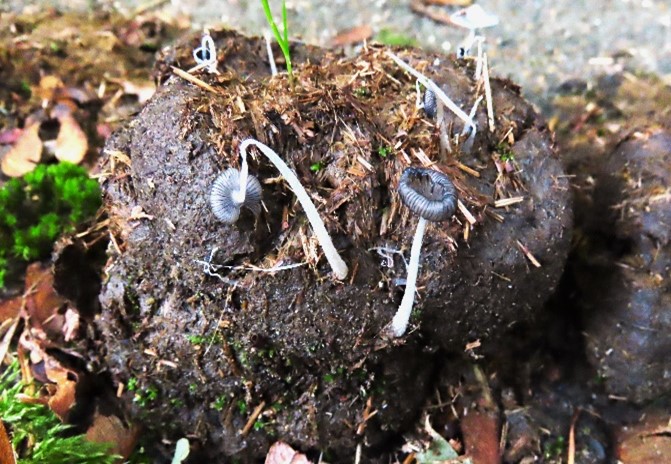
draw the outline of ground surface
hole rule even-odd
[[[662,75],[667,82],[671,82],[671,2],[660,0],[554,0],[550,1],[484,0],[478,2],[485,10],[498,15],[501,21],[499,26],[486,31],[493,74],[510,77],[522,86],[524,95],[541,108],[546,110],[557,86],[568,79],[589,79],[623,65]],[[417,39],[418,45],[453,52],[464,34],[461,30],[441,24],[411,12],[409,0],[340,0],[326,1],[288,0],[290,34],[315,44],[327,45],[337,33],[354,26],[371,25],[374,34],[385,28]],[[259,0],[173,0],[163,2],[162,10],[171,15],[182,14],[190,16],[194,26],[224,24],[248,33],[259,33],[267,28]],[[128,12],[156,2],[147,0],[96,1],[92,0],[0,0],[0,9],[15,9],[53,5],[63,8],[85,9],[115,6]],[[278,14],[280,1],[270,1]],[[453,12],[457,7],[447,7],[444,11]]]

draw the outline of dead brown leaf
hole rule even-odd
[[[2,421],[0,419],[0,464],[16,464],[16,457],[10,440],[5,427]]]
[[[88,141],[86,135],[78,123],[73,116],[69,107],[60,103],[54,108],[53,115],[60,123],[60,129],[57,136],[55,144],[54,156],[60,161],[65,161],[75,164],[79,164],[83,159],[88,149]]]
[[[373,35],[373,31],[370,25],[363,25],[355,27],[339,32],[331,41],[331,46],[340,46],[351,45],[368,39]]]
[[[655,413],[645,417],[643,422],[631,426],[623,427],[616,435],[616,457],[622,462],[629,464],[637,464],[671,462],[671,417],[666,413]]]
[[[0,324],[3,324],[5,321],[12,320],[17,317],[21,309],[23,302],[23,296],[18,296],[13,298],[7,299],[0,302]]]
[[[111,454],[117,454],[121,456],[125,459],[128,459],[135,447],[139,434],[139,429],[136,427],[127,428],[117,416],[104,416],[96,412],[93,422],[85,434],[88,441],[99,443],[110,443],[114,445],[110,451]]]
[[[500,441],[500,428],[498,418],[495,414],[473,410],[461,418],[460,424],[462,430],[467,453],[472,458],[473,464],[495,464],[501,462]]]
[[[275,442],[269,450],[265,460],[265,464],[312,464],[305,455],[297,452],[287,444],[282,442]]]
[[[43,145],[39,135],[39,130],[40,124],[34,123],[25,128],[12,148],[5,154],[0,165],[0,168],[4,174],[10,177],[19,177],[33,170],[36,164],[40,161]]]
[[[32,90],[33,95],[37,96],[41,101],[54,101],[56,94],[61,92],[64,87],[64,84],[60,78],[56,76],[50,75],[42,77],[37,87],[34,87]]]
[[[47,386],[47,390],[51,396],[48,398],[48,406],[61,420],[65,421],[70,410],[76,401],[76,382],[68,379],[67,376],[61,376],[59,383]]]
[[[59,313],[60,308],[65,304],[65,300],[58,295],[54,289],[53,285],[54,281],[53,273],[50,267],[44,266],[40,263],[34,263],[29,265],[26,271],[26,312],[29,317],[29,326],[39,328],[52,335],[59,335],[63,333],[63,326],[65,322],[64,316]]]
[[[447,6],[460,6],[462,7],[471,5],[473,2],[473,0],[423,0],[423,3],[428,4]]]

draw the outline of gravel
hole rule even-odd
[[[600,74],[619,70],[624,67],[659,74],[671,85],[671,4],[667,1],[637,0],[557,0],[553,1],[483,0],[478,3],[487,11],[500,16],[500,25],[486,30],[488,55],[493,75],[508,76],[522,86],[524,94],[541,109],[548,109],[558,84],[570,79],[589,80]],[[463,30],[437,23],[410,11],[410,0],[334,0],[327,2],[315,2],[307,0],[287,0],[290,34],[317,45],[327,45],[337,33],[355,26],[370,25],[375,33],[387,29],[415,39],[421,47],[453,53],[465,35]],[[157,8],[170,16],[182,15],[190,18],[194,28],[224,24],[250,34],[258,34],[268,29],[260,2],[256,0],[174,0],[165,2]],[[128,13],[157,1],[120,0],[115,2],[88,0],[50,0],[34,1],[27,6],[23,0],[0,0],[0,10],[34,9],[49,5],[64,9],[88,9],[115,8]],[[432,6],[433,11],[453,12],[459,7]],[[279,16],[280,0],[271,0],[271,7]]]

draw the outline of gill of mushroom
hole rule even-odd
[[[411,211],[419,216],[417,228],[412,242],[410,259],[405,291],[398,309],[392,320],[390,329],[393,337],[400,337],[404,335],[408,325],[413,305],[419,268],[419,263],[423,238],[428,221],[438,222],[446,220],[453,216],[457,206],[457,193],[453,184],[447,176],[441,172],[432,169],[411,167],[405,169],[399,182],[398,191],[402,201]]]
[[[306,215],[324,252],[325,256],[335,275],[340,280],[345,279],[348,273],[348,267],[336,249],[326,228],[315,206],[295,173],[280,157],[276,152],[266,145],[252,138],[242,141],[239,147],[242,159],[239,190],[233,194],[237,201],[244,201],[247,190],[246,185],[248,177],[248,171],[246,158],[249,145],[255,145],[263,155],[275,166],[294,192]]]
[[[245,207],[250,210],[257,216],[260,212],[262,189],[260,183],[254,176],[247,177],[245,168],[245,192],[241,195],[239,190],[241,183],[241,173],[237,169],[229,168],[217,177],[212,188],[210,195],[210,204],[212,212],[217,218],[223,222],[231,224],[237,221],[239,217],[241,208]]]
[[[414,76],[426,89],[434,93],[440,103],[449,109],[460,119],[465,123],[462,135],[470,130],[468,143],[475,135],[477,130],[476,125],[473,119],[454,103],[436,83],[415,69],[392,52],[387,51],[386,55],[407,72]]]

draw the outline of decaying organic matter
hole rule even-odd
[[[585,237],[577,251],[576,265],[578,286],[583,290],[585,328],[588,356],[603,378],[610,393],[639,402],[653,399],[671,391],[671,373],[668,366],[671,353],[671,314],[671,291],[668,281],[671,255],[671,132],[661,129],[650,129],[643,132],[635,132],[606,157],[596,176],[591,220],[581,224]]]
[[[571,218],[567,183],[545,127],[509,80],[491,80],[497,127],[489,131],[485,109],[476,112],[478,132],[470,152],[454,144],[452,154],[440,158],[438,128],[415,107],[414,81],[388,58],[383,47],[370,46],[354,59],[293,45],[295,89],[283,74],[270,79],[264,40],[241,38],[226,31],[211,34],[220,52],[219,75],[199,75],[210,87],[202,88],[172,75],[166,63],[192,67],[191,49],[199,42],[194,35],[186,48],[167,51],[157,69],[165,83],[138,116],[108,141],[102,183],[114,238],[101,299],[103,310],[99,322],[107,349],[105,360],[117,380],[132,384],[137,414],[161,425],[161,432],[168,435],[167,423],[207,442],[208,451],[244,458],[261,456],[277,436],[303,449],[331,450],[332,456],[351,457],[358,443],[370,457],[384,450],[384,444],[414,421],[430,389],[438,351],[461,352],[467,342],[480,339],[483,353],[495,352],[511,328],[532,322],[559,278],[567,251]],[[218,222],[208,206],[210,188],[219,171],[238,166],[238,145],[250,136],[275,149],[294,170],[318,208],[335,245],[351,269],[345,281],[333,281],[307,222],[291,191],[262,156],[249,159],[249,170],[263,182],[263,208],[258,218],[244,210],[235,225]],[[404,167],[429,165],[451,176],[463,203],[453,221],[427,228],[418,285],[417,313],[403,346],[382,336],[399,303],[406,270],[397,253],[381,258],[375,249],[408,250],[416,222],[401,204],[395,188]],[[446,57],[407,49],[398,56],[436,81],[461,108],[470,108],[481,89],[471,80],[473,63],[457,63]],[[462,125],[449,113],[443,122],[456,134]]]

